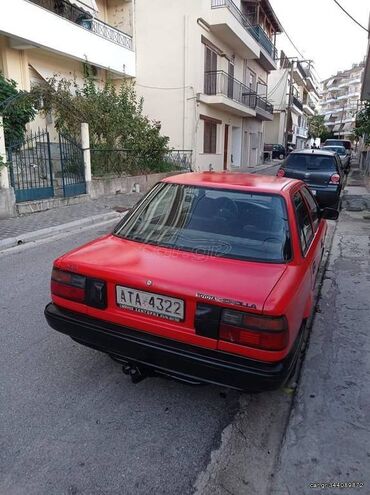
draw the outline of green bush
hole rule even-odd
[[[0,72],[0,112],[3,116],[4,132],[6,145],[18,142],[23,140],[26,129],[26,124],[32,120],[37,113],[32,100],[28,96],[27,92],[17,90],[17,83],[13,80],[6,79]]]
[[[91,78],[86,78],[81,88],[74,82],[64,79],[60,80],[53,78],[47,84],[36,86],[32,91],[33,101],[41,101],[44,112],[54,112],[56,129],[69,134],[77,140],[80,134],[80,122],[88,122],[90,131],[90,147],[92,151],[92,169],[94,175],[143,173],[155,171],[164,158],[168,150],[168,144],[169,138],[160,134],[160,126],[143,115],[142,109],[143,101],[137,97],[133,84],[128,81],[124,80],[118,90],[111,80],[106,82],[101,88]],[[128,154],[119,150],[129,150]]]

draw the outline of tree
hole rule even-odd
[[[308,122],[309,126],[309,137],[314,139],[318,138],[322,141],[324,141],[332,136],[332,132],[328,130],[329,129],[325,126],[324,119],[324,115],[316,115],[308,118]]]
[[[364,139],[365,145],[370,145],[370,101],[365,101],[364,106],[357,114],[356,119],[356,126],[354,130],[354,136],[358,139],[363,137]]]
[[[27,98],[28,94],[27,92],[17,90],[17,83],[13,80],[6,79],[0,72],[0,113],[2,113],[3,117],[4,132],[6,145],[17,142],[22,141],[23,138],[26,131],[26,124],[32,120],[36,114],[36,109],[34,108],[33,101]]]
[[[142,99],[138,99],[132,82],[123,81],[118,90],[112,81],[106,81],[102,87],[97,86],[94,80],[87,77],[81,87],[74,82],[64,79],[58,80],[54,78],[49,80],[47,84],[38,85],[31,90],[33,101],[38,103],[45,113],[52,111],[55,118],[55,125],[58,130],[78,139],[81,122],[88,122],[90,131],[90,147],[98,152],[92,152],[92,160],[93,172],[98,173],[104,161],[109,161],[114,153],[115,169],[118,173],[120,168],[125,167],[124,172],[133,172],[130,168],[139,168],[139,161],[142,173],[146,170],[157,170],[163,161],[168,149],[169,138],[160,134],[160,127],[157,122],[150,121],[143,113],[142,109],[143,103]],[[130,150],[124,154],[114,150]],[[122,161],[122,167],[117,166],[117,160]]]

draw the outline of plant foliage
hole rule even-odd
[[[23,140],[26,129],[26,124],[32,120],[36,114],[32,99],[28,98],[28,93],[17,90],[17,84],[14,80],[10,80],[4,77],[4,75],[0,73],[0,113],[3,117],[4,132],[5,138],[5,142],[7,146],[12,143],[18,142]]]
[[[365,101],[364,106],[358,113],[356,117],[356,127],[354,130],[354,134],[355,138],[360,139],[358,138],[364,137],[365,145],[370,145],[370,101]]]
[[[324,119],[324,115],[315,115],[308,118],[309,132],[309,137],[315,139],[319,137],[322,142],[331,137],[332,137],[332,132],[328,130],[329,129],[325,126]]]
[[[160,126],[155,122],[151,121],[144,115],[142,109],[143,101],[137,98],[133,84],[125,81],[117,88],[113,81],[106,81],[102,86],[98,86],[93,79],[87,77],[82,86],[78,86],[75,82],[64,79],[58,80],[54,78],[50,80],[45,84],[37,86],[32,89],[32,98],[42,109],[45,113],[54,112],[56,130],[67,133],[76,139],[80,136],[80,122],[88,122],[90,132],[90,147],[92,151],[92,165],[94,174],[106,173],[106,160],[113,155],[116,170],[129,173],[151,171],[157,171],[163,164],[164,157],[168,151],[168,137],[160,135]],[[129,150],[129,153],[117,153],[118,150]]]

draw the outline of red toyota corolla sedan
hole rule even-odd
[[[272,390],[283,384],[291,374],[300,350],[306,321],[314,304],[314,287],[323,252],[327,226],[324,218],[337,218],[336,210],[320,210],[315,200],[303,182],[291,179],[232,173],[205,172],[184,174],[167,178],[159,183],[124,217],[111,234],[104,236],[66,254],[55,261],[51,279],[52,302],[44,309],[49,326],[82,344],[104,352],[123,364],[123,369],[136,381],[151,374],[163,374],[191,383],[206,382],[249,391]]]

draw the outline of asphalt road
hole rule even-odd
[[[0,363],[0,495],[69,495],[178,494],[191,493],[197,474],[207,466],[211,450],[216,447],[223,429],[230,421],[238,406],[238,394],[211,386],[193,387],[160,378],[148,378],[136,386],[122,373],[120,366],[103,354],[87,349],[49,328],[43,316],[43,308],[49,300],[49,282],[52,260],[64,252],[100,234],[97,229],[0,257],[1,358]]]
[[[81,346],[48,327],[42,311],[49,300],[49,284],[52,261],[59,255],[105,232],[101,227],[60,239],[0,254],[0,495],[138,495],[152,493],[156,495],[185,495],[194,491],[194,484],[210,464],[212,450],[216,452],[222,440],[221,434],[240,409],[239,394],[212,386],[193,387],[160,378],[149,378],[135,386],[121,371],[121,367],[105,355]],[[252,447],[258,449],[259,458],[252,452],[250,456],[254,474],[260,469],[264,480],[266,466],[261,461],[262,452],[269,458],[271,447],[266,446],[266,422],[272,424],[272,417],[264,417],[265,412],[275,411],[276,430],[270,429],[278,440],[275,432],[283,429],[284,421],[276,412],[287,408],[287,401],[277,393],[258,396],[244,395],[242,403],[243,415],[247,409]],[[259,440],[264,442],[263,451]]]

